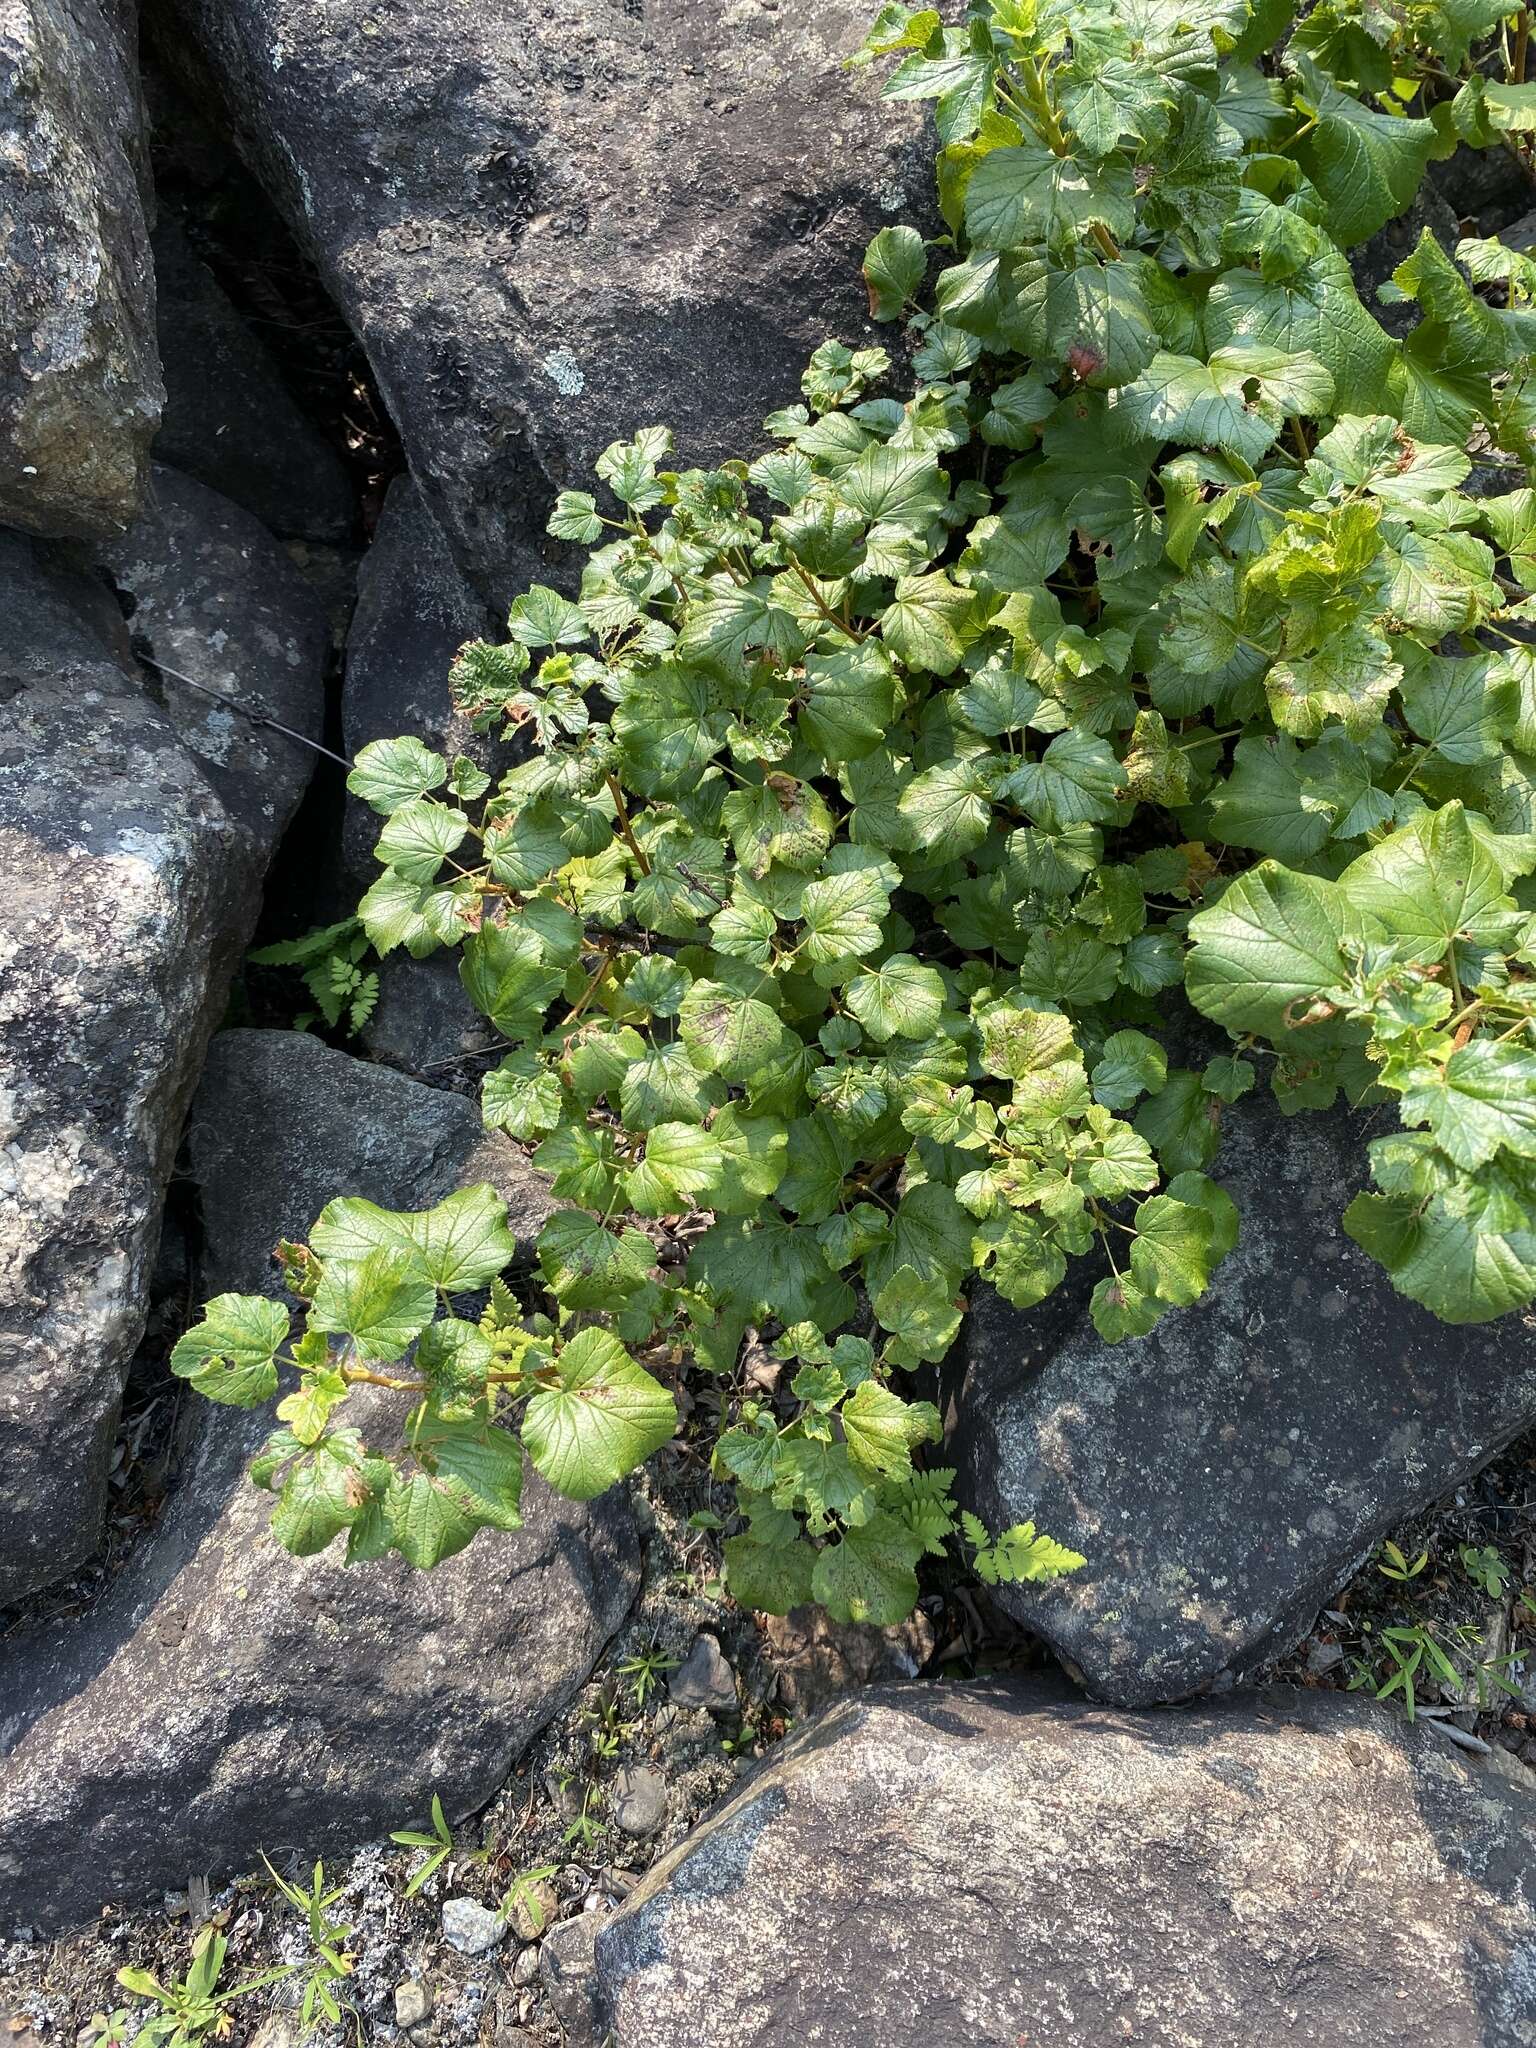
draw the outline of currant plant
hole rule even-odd
[[[300,1375],[256,1478],[279,1487],[278,1540],[431,1561],[516,1518],[523,1455],[565,1492],[596,1493],[670,1436],[683,1366],[726,1380],[714,1467],[739,1488],[728,1583],[747,1604],[891,1621],[912,1606],[918,1559],[957,1541],[989,1580],[1048,1578],[1083,1562],[1026,1524],[995,1537],[952,1503],[949,1472],[923,1464],[940,1418],[896,1378],[945,1357],[978,1283],[1027,1310],[1092,1258],[1091,1316],[1106,1340],[1138,1336],[1201,1295],[1239,1228],[1212,1166],[1225,1111],[1264,1076],[1285,1110],[1395,1100],[1404,1127],[1370,1148],[1377,1191],[1356,1197],[1346,1222],[1403,1291],[1450,1319],[1490,1318],[1536,1299],[1536,1086],[1529,874],[1536,868],[1536,669],[1522,637],[1536,613],[1536,494],[1530,483],[1536,263],[1494,241],[1418,242],[1388,288],[1418,319],[1395,343],[1356,293],[1346,251],[1407,208],[1430,164],[1463,143],[1520,151],[1536,119],[1523,24],[1476,0],[1381,11],[1325,0],[1296,25],[1269,0],[976,1],[962,25],[890,6],[857,61],[894,60],[887,95],[935,102],[942,232],[884,228],[864,260],[873,317],[899,327],[898,352],[826,342],[753,459],[678,471],[662,427],[606,450],[592,491],[561,492],[549,531],[588,552],[567,593],[537,584],[512,605],[505,642],[465,646],[450,677],[459,704],[522,756],[499,781],[408,736],[363,748],[349,786],[384,817],[362,926],[380,954],[459,948],[464,988],[507,1045],[482,1090],[486,1123],[530,1147],[560,1200],[520,1295],[501,1278],[513,1246],[489,1189],[412,1218],[338,1201],[287,1263],[309,1321],[295,1344],[275,1303],[223,1297],[176,1364],[215,1399],[270,1399],[279,1355]],[[381,1454],[333,1412],[373,1379],[411,1397],[403,1451]],[[1166,1014],[1181,987],[1230,1044],[1180,1065]],[[747,1339],[779,1363],[778,1392],[749,1399],[738,1371]]]

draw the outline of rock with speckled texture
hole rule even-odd
[[[817,7],[679,0],[663,9],[563,0],[535,8],[486,7],[473,0],[386,0],[361,11],[349,0],[154,0],[166,48],[184,68],[199,58],[222,92],[241,149],[317,257],[341,309],[364,344],[415,474],[463,563],[490,597],[503,602],[538,570],[545,520],[558,488],[586,483],[591,458],[611,440],[658,420],[679,430],[680,466],[758,449],[765,412],[796,400],[805,357],[829,333],[855,344],[871,333],[858,261],[876,228],[931,211],[931,156],[920,107],[878,102],[878,81],[841,68],[869,25],[866,0],[824,0]]]
[[[261,876],[310,774],[307,749],[253,729],[210,700],[164,686],[131,658],[129,630],[105,576],[81,571],[59,549],[0,534],[0,862],[7,880],[0,902],[0,1429],[7,1469],[0,1495],[0,1601],[68,1572],[96,1547],[124,1375],[142,1327],[164,1191],[191,1086],[258,910]],[[312,733],[320,720],[324,623],[297,573],[252,519],[200,487],[162,472],[157,503],[113,550],[114,574],[141,630],[177,664]]]
[[[583,1683],[636,1591],[638,1544],[622,1492],[585,1505],[560,1500],[530,1474],[516,1535],[482,1533],[464,1553],[427,1573],[394,1560],[345,1571],[338,1548],[301,1561],[280,1550],[266,1530],[272,1501],[244,1475],[272,1417],[208,1407],[194,1454],[175,1478],[169,1510],[92,1612],[6,1641],[0,1657],[0,1928],[23,1921],[49,1928],[89,1918],[111,1897],[142,1900],[204,1872],[218,1881],[270,1854],[330,1855],[426,1818],[434,1790],[454,1823],[486,1802],[527,1744]],[[207,1251],[200,1292],[279,1287],[270,1249],[280,1236],[303,1236],[326,1199],[345,1192],[407,1209],[430,1206],[458,1186],[489,1179],[508,1198],[513,1231],[526,1247],[553,1205],[542,1179],[508,1141],[484,1132],[473,1105],[289,1032],[232,1031],[215,1039],[188,1130],[190,1169],[202,1192]],[[347,1416],[384,1444],[403,1417],[383,1394],[378,1407]]]
[[[0,521],[42,535],[99,537],[118,531],[136,515],[163,400],[154,332],[154,284],[145,212],[152,198],[137,68],[137,0],[13,0],[0,13]]]
[[[1200,1304],[1168,1314],[1149,1337],[1112,1346],[1098,1339],[1086,1312],[1091,1260],[1041,1307],[1024,1313],[979,1289],[963,1328],[952,1444],[960,1499],[996,1529],[1028,1518],[1087,1557],[1086,1568],[1053,1586],[1000,1586],[993,1596],[1079,1670],[1094,1694],[1129,1706],[1179,1699],[1253,1671],[1290,1645],[1383,1533],[1457,1484],[1536,1418],[1536,1351],[1529,1318],[1451,1328],[1394,1292],[1386,1276],[1342,1231],[1340,1215],[1367,1176],[1366,1141],[1381,1130],[1380,1112],[1283,1115],[1266,1090],[1226,1109],[1222,1149],[1211,1171],[1238,1203],[1242,1236]]]
[[[1422,1723],[1411,1727],[1374,1703],[1321,1692],[1243,1695],[1182,1713],[1131,1715],[1020,1683],[976,1682],[878,1689],[831,1708],[790,1736],[740,1790],[649,1872],[596,1941],[597,2038],[626,2048],[1005,2048],[1066,2042],[1082,2048],[1271,2048],[1279,2042],[1391,2044],[1391,2048],[1536,2048],[1536,1803],[1528,1773],[1502,1755],[1469,1763]]]
[[[154,465],[143,512],[125,536],[98,544],[92,552],[120,592],[133,648],[204,686],[200,691],[157,669],[146,680],[231,815],[246,825],[260,844],[274,848],[311,776],[315,757],[306,745],[254,720],[263,716],[313,739],[320,733],[329,632],[323,606],[279,544],[246,510],[168,465]],[[220,704],[212,690],[253,716]]]

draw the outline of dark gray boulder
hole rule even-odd
[[[174,698],[131,658],[128,629],[109,581],[18,535],[0,536],[0,861],[7,879],[0,909],[0,1419],[7,1469],[0,1495],[0,1600],[10,1600],[70,1570],[95,1549],[124,1375],[142,1327],[165,1187],[190,1092],[258,909],[262,873],[309,777],[309,753],[185,691]],[[252,520],[195,485],[167,476],[159,503],[121,544],[113,575],[156,639],[214,682],[312,732],[319,727],[323,625],[303,582]]]
[[[323,679],[331,640],[324,606],[284,551],[245,509],[172,467],[154,465],[142,515],[122,538],[101,543],[92,551],[118,591],[134,650],[203,686],[200,690],[157,668],[148,668],[147,683],[225,806],[269,852],[274,848],[310,778],[315,757],[311,748],[258,720],[269,719],[311,739],[319,736],[323,714]]]
[[[361,1195],[389,1207],[428,1207],[459,1186],[489,1181],[508,1203],[510,1228],[520,1247],[528,1248],[557,1206],[545,1179],[510,1139],[486,1130],[473,1103],[332,1048],[307,1032],[239,1029],[215,1037],[187,1128],[188,1164],[201,1201],[203,1252],[199,1280],[204,1296],[223,1291],[281,1292],[272,1252],[280,1237],[303,1242],[324,1204],[341,1195]]]
[[[1148,1338],[1110,1346],[1098,1338],[1086,1313],[1087,1274],[1035,1311],[1021,1312],[979,1289],[966,1322],[952,1446],[960,1498],[995,1529],[1029,1518],[1086,1556],[1086,1567],[1052,1587],[1001,1586],[994,1597],[1078,1669],[1094,1694],[1130,1706],[1183,1698],[1252,1671],[1292,1642],[1383,1533],[1454,1486],[1536,1419],[1536,1350],[1526,1318],[1453,1329],[1394,1292],[1383,1272],[1342,1231],[1340,1215],[1367,1174],[1365,1142],[1385,1128],[1380,1114],[1282,1114],[1267,1091],[1227,1109],[1222,1150],[1212,1170],[1241,1211],[1242,1236],[1200,1304],[1170,1313]]]
[[[1007,2048],[1069,2042],[1076,2048],[1269,2048],[1280,2041],[1392,2043],[1392,2048],[1529,2048],[1536,2039],[1536,1909],[1530,1895],[1536,1812],[1528,1774],[1503,1755],[1470,1765],[1423,1723],[1411,1728],[1378,1706],[1333,1694],[1244,1695],[1197,1711],[1135,1716],[998,1680],[877,1690],[831,1708],[793,1734],[739,1791],[648,1873],[596,1939],[596,2037],[620,2048]]]
[[[163,397],[155,346],[153,276],[145,214],[152,199],[137,71],[137,0],[13,0],[0,15],[0,114],[7,141],[0,159],[0,522],[45,535],[102,537],[122,529],[138,510]]]
[[[1382,301],[1378,296],[1379,288],[1390,283],[1395,270],[1413,253],[1425,231],[1430,233],[1447,255],[1453,255],[1460,233],[1457,215],[1432,181],[1423,186],[1407,209],[1350,252],[1350,266],[1358,295],[1369,312],[1394,340],[1403,340],[1419,323],[1422,313],[1414,300]]]
[[[398,951],[377,964],[380,993],[360,1037],[372,1057],[402,1071],[446,1085],[455,1072],[482,1074],[493,1062],[475,1062],[471,1056],[481,1051],[505,1051],[493,1027],[469,1000],[459,976],[460,950],[445,949],[418,960]]]
[[[351,538],[358,513],[353,485],[337,452],[300,409],[256,333],[237,312],[174,218],[162,215],[153,234],[157,298],[157,335],[166,393],[164,413],[155,445],[156,460],[174,465],[255,514],[273,533],[321,543],[345,543]]]
[[[147,1898],[194,1875],[225,1876],[289,1849],[329,1855],[424,1817],[434,1790],[455,1820],[487,1800],[526,1745],[584,1681],[635,1594],[637,1541],[623,1495],[576,1506],[533,1481],[525,1490],[523,1531],[487,1539],[431,1573],[414,1573],[398,1561],[345,1571],[336,1552],[301,1561],[279,1550],[266,1531],[271,1498],[250,1485],[243,1468],[271,1417],[209,1409],[194,1454],[174,1483],[169,1511],[91,1614],[11,1639],[0,1655],[0,1923],[53,1927],[90,1917],[110,1897]],[[207,1246],[199,1290],[277,1289],[270,1249],[280,1235],[303,1235],[327,1198],[345,1191],[403,1208],[428,1206],[461,1185],[489,1178],[508,1197],[514,1233],[528,1243],[552,1205],[543,1183],[509,1142],[485,1134],[470,1104],[334,1050],[301,1033],[233,1031],[216,1038],[188,1128],[191,1171],[202,1195]]]
[[[246,157],[314,253],[341,310],[364,344],[414,472],[463,563],[488,595],[503,601],[535,570],[553,491],[578,480],[607,441],[659,420],[676,426],[684,463],[757,447],[765,411],[798,398],[798,374],[812,347],[830,333],[852,343],[869,331],[858,261],[873,230],[931,204],[931,161],[917,107],[877,103],[875,79],[840,68],[869,25],[864,0],[727,8],[689,0],[658,10],[594,0],[557,0],[533,10],[390,0],[365,12],[303,0],[155,0],[161,47],[173,61],[207,66]]]

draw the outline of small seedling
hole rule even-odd
[[[84,2031],[84,2039],[89,2048],[124,2048],[133,2040],[136,2025],[128,2008],[118,2008],[109,2014],[100,2010],[93,2014]]]
[[[721,1735],[720,1746],[725,1754],[736,1757],[752,1754],[759,1739],[759,1731],[755,1723],[749,1719],[743,1721],[735,1735]]]
[[[1381,1546],[1376,1569],[1385,1577],[1395,1582],[1405,1583],[1419,1576],[1428,1565],[1428,1550],[1423,1550],[1411,1564],[1402,1550],[1395,1542],[1387,1540]]]
[[[1425,1624],[1387,1627],[1380,1632],[1380,1639],[1393,1661],[1395,1669],[1377,1689],[1377,1698],[1384,1701],[1396,1695],[1401,1696],[1406,1716],[1411,1722],[1415,1717],[1417,1700],[1416,1683],[1421,1667],[1426,1665],[1440,1683],[1454,1689],[1459,1687],[1460,1679],[1456,1668]]]
[[[418,1893],[453,1851],[454,1839],[445,1818],[439,1795],[434,1793],[431,1806],[433,1832],[429,1834],[409,1830],[393,1831],[389,1839],[403,1846],[428,1849],[432,1852],[407,1883],[403,1896],[408,1899]]]
[[[152,2000],[160,2009],[133,2035],[134,2048],[197,2048],[211,2037],[222,2041],[231,2037],[234,2023],[228,2008],[242,1996],[293,1975],[292,1966],[272,1969],[222,1991],[218,1987],[229,1944],[213,1927],[204,1927],[192,1943],[190,1967],[184,1979],[165,1985],[149,1971],[127,1966],[117,1973],[118,1982],[137,1996]]]
[[[618,1667],[619,1675],[629,1681],[638,1708],[643,1710],[648,1700],[656,1692],[661,1676],[677,1667],[679,1659],[654,1645],[651,1649],[637,1653],[621,1661]]]
[[[329,1910],[343,1894],[343,1886],[325,1891],[323,1862],[316,1861],[309,1890],[283,1878],[263,1854],[263,1860],[280,1893],[306,1918],[309,1942],[314,1958],[305,1981],[301,2018],[305,2030],[311,2026],[317,2009],[332,2025],[341,2024],[341,2008],[330,1987],[352,1974],[353,1962],[341,1946],[354,1931],[352,1926],[330,1919]]]
[[[594,1799],[600,1798],[597,1788],[589,1785],[584,1791],[581,1810],[571,1821],[563,1832],[562,1844],[575,1846],[584,1851],[591,1849],[600,1837],[602,1824],[592,1810]]]
[[[1480,1547],[1464,1544],[1459,1547],[1458,1555],[1462,1566],[1468,1577],[1489,1599],[1501,1600],[1510,1582],[1510,1570],[1500,1552],[1492,1545]]]

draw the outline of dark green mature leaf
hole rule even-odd
[[[1131,174],[1123,163],[1089,165],[1036,145],[992,149],[977,165],[966,188],[965,225],[973,247],[1008,250],[1044,243],[1071,247],[1085,230],[1097,222],[1118,238],[1127,236],[1135,229]]]
[[[1117,811],[1117,795],[1125,774],[1111,747],[1103,740],[1073,729],[1053,737],[1038,762],[1025,762],[1005,779],[1001,790],[1049,830],[1111,818]]]
[[[1339,885],[1350,902],[1393,937],[1409,956],[1427,964],[1441,959],[1456,936],[1478,939],[1488,928],[1488,920],[1508,905],[1501,870],[1490,852],[1473,836],[1464,808],[1454,801],[1438,812],[1425,812],[1356,859],[1342,874]]]
[[[1329,226],[1336,240],[1346,247],[1366,239],[1407,207],[1436,148],[1436,133],[1431,121],[1385,114],[1338,90],[1321,73],[1303,71],[1304,91],[1315,107],[1315,125],[1298,139],[1295,148],[1298,161],[1327,206]]]
[[[433,1318],[437,1293],[409,1252],[381,1247],[357,1258],[328,1256],[310,1314],[312,1328],[350,1337],[359,1358],[386,1363],[398,1359]]]
[[[1402,1096],[1402,1116],[1408,1124],[1427,1125],[1444,1151],[1458,1166],[1469,1169],[1485,1165],[1502,1146],[1521,1157],[1536,1157],[1536,1052],[1483,1040],[1453,1050],[1442,1069],[1424,1068],[1411,1074]]]
[[[878,320],[896,319],[921,282],[926,266],[926,250],[921,236],[911,227],[899,226],[880,230],[872,239],[866,251],[862,268],[869,291],[871,316]]]

